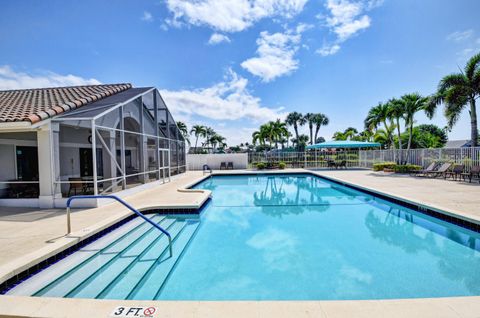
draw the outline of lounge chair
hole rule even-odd
[[[461,175],[465,181],[466,179],[467,178],[468,178],[470,183],[471,183],[473,178],[476,178],[480,180],[480,166],[472,166],[472,167],[469,172],[462,173]]]
[[[347,169],[347,164],[346,160],[342,160],[339,164],[336,165],[336,168],[342,168]]]
[[[445,179],[448,177],[452,177],[452,179],[457,180],[457,176],[459,180],[465,168],[465,166],[463,165],[457,164],[453,166],[453,167],[450,171],[446,171],[444,174]]]
[[[451,168],[452,164],[450,163],[444,163],[436,170],[430,171],[425,174],[425,176],[431,177],[435,178],[441,176],[445,176],[445,173]]]
[[[227,169],[226,162],[221,162],[220,166],[220,170],[226,170]]]
[[[336,162],[330,159],[328,159],[327,162],[327,167],[330,168],[337,168],[337,164],[335,163]]]
[[[427,168],[420,170],[412,171],[411,170],[410,175],[416,175],[416,176],[420,175],[424,175],[429,172],[434,171],[434,169],[437,165],[437,163],[436,162],[432,162]]]
[[[234,169],[233,162],[228,162],[227,165],[227,169],[233,170]]]

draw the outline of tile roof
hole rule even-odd
[[[27,121],[35,123],[61,113],[81,107],[90,103],[129,89],[133,86],[127,82],[122,84],[91,85],[83,86],[60,87],[50,88],[28,89],[0,91],[0,122],[6,122]]]

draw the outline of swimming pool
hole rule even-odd
[[[129,222],[11,289],[8,294],[67,297],[133,299],[196,300],[324,300],[410,298],[480,295],[480,235],[474,232],[370,195],[309,174],[278,175],[212,176],[194,187],[212,190],[212,199],[202,212],[199,219],[187,216],[182,218],[151,215],[152,219],[171,231],[174,238],[174,258],[169,258],[166,249],[166,238],[138,219]]]

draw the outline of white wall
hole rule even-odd
[[[16,178],[16,169],[15,164],[16,160],[15,147],[14,145],[8,145],[0,144],[0,164],[1,162],[0,171],[0,181],[4,181]],[[5,195],[5,192],[8,187],[8,184],[0,184],[0,196]]]
[[[237,154],[187,154],[187,166],[188,170],[202,170],[204,164],[208,164],[211,169],[219,169],[221,162],[233,162],[234,169],[246,169],[248,165],[248,153],[239,153]]]

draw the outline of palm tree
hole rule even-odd
[[[332,139],[337,140],[351,140],[356,137],[357,133],[358,135],[358,130],[352,127],[348,127],[344,132],[335,132],[332,138]]]
[[[433,117],[436,107],[441,104],[445,104],[444,113],[448,122],[449,128],[453,127],[458,120],[462,111],[469,105],[469,109],[471,126],[471,146],[475,148],[478,144],[478,132],[477,123],[476,100],[480,95],[480,53],[473,56],[467,63],[463,72],[451,74],[444,77],[439,83],[437,91],[430,99],[428,111],[430,117]]]
[[[302,151],[304,150],[306,145],[309,140],[309,138],[307,135],[303,134],[301,135],[300,135],[298,139],[294,138],[292,139],[292,143],[293,142],[297,145],[299,150]]]
[[[393,120],[395,120],[395,125],[397,129],[398,147],[400,151],[400,156],[402,156],[402,150],[403,148],[401,138],[401,132],[400,119],[403,119],[405,114],[405,105],[403,101],[399,99],[389,99],[388,103],[390,110],[390,115]]]
[[[185,123],[181,122],[182,121],[177,121],[176,123],[179,130],[185,141],[187,141],[188,144],[190,144],[190,141],[188,137],[189,136],[188,129]]]
[[[382,124],[384,125],[384,131],[388,133],[388,126],[392,126],[391,117],[391,106],[387,103],[380,103],[376,106],[371,108],[367,115],[367,117],[364,122],[366,129],[374,130],[378,130],[379,125]],[[387,134],[388,139],[388,144],[395,148],[395,146],[393,138],[393,134]],[[388,119],[391,123],[386,123]]]
[[[287,117],[285,121],[289,126],[293,126],[295,133],[295,140],[299,140],[298,128],[299,124],[300,126],[304,125],[306,121],[304,117],[301,113],[296,112],[292,112],[288,114]]]
[[[314,119],[313,121],[316,127],[315,128],[315,132],[313,141],[310,142],[316,143],[317,137],[318,139],[318,134],[321,127],[321,126],[325,126],[329,124],[329,119],[326,115],[321,113],[317,113],[316,115],[315,113]]]
[[[288,135],[288,133],[287,124],[279,119],[275,120],[277,121],[271,122],[270,121],[271,131],[272,137],[275,143],[275,147],[278,148],[278,142],[283,138]]]
[[[211,143],[211,137],[215,135],[216,133],[214,129],[210,127],[206,127],[205,130],[205,146],[207,146],[208,147]]]
[[[427,97],[423,97],[417,93],[410,93],[412,94],[407,94],[401,97],[401,99],[404,104],[404,109],[405,113],[404,115],[405,123],[408,128],[408,132],[409,138],[408,136],[407,151],[407,156],[406,160],[408,160],[409,152],[411,146],[413,134],[414,117],[417,112],[422,111],[428,111],[427,107],[429,99]]]
[[[221,147],[225,147],[226,145],[225,139],[224,137],[216,133],[210,137],[209,140],[209,141],[213,148],[213,152],[216,152],[217,146],[218,145]]]
[[[257,142],[261,145],[265,145],[266,140],[268,140],[268,130],[267,130],[265,125],[261,125],[258,131],[255,131],[252,135],[252,142],[255,146],[257,143]]]
[[[313,113],[307,113],[304,117],[305,120],[308,124],[309,128],[310,144],[313,144],[313,130],[314,120],[315,114]]]
[[[197,145],[199,137],[206,137],[206,127],[202,125],[194,125],[189,133],[194,135],[196,139],[195,142],[195,150],[197,153]]]
[[[391,123],[384,128],[377,129],[373,137],[374,142],[377,142],[382,144],[387,149],[395,146],[391,146],[394,144],[393,137],[394,131],[396,127],[396,126],[393,122],[389,122]]]

